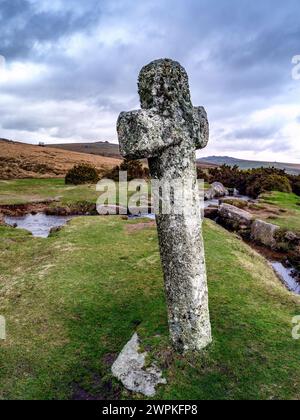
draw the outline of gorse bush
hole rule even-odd
[[[300,175],[298,176],[289,176],[290,184],[291,182],[292,191],[299,196],[300,196]]]
[[[99,179],[99,176],[97,171],[95,167],[91,165],[87,164],[78,164],[69,170],[65,178],[65,183],[68,184],[78,185],[82,184],[91,183],[97,183]]]
[[[143,166],[142,162],[138,160],[134,160],[124,159],[120,166],[117,166],[112,169],[104,174],[104,178],[106,178],[111,179],[115,181],[119,181],[119,172],[122,171],[126,171],[127,173],[127,177],[128,181],[130,181],[134,179],[148,179],[149,177],[149,170],[148,168]]]
[[[300,183],[300,178],[288,175],[284,170],[273,168],[262,168],[247,170],[242,170],[237,166],[232,166],[224,165],[217,168],[210,168],[207,173],[204,179],[209,182],[220,182],[228,188],[237,188],[241,194],[247,195],[256,198],[261,194],[265,192],[274,191],[286,192],[289,193],[293,191],[297,194],[300,192],[298,188]],[[299,179],[295,181],[293,178]]]

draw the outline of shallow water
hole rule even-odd
[[[300,294],[300,284],[293,275],[296,271],[292,268],[286,268],[282,263],[278,262],[271,262],[271,264],[276,273],[289,290],[295,293]]]
[[[39,214],[33,215],[29,214],[21,217],[5,217],[5,221],[7,224],[12,226],[17,225],[17,228],[24,229],[32,233],[33,237],[47,238],[49,235],[52,228],[59,227],[65,225],[73,217],[59,216],[49,216],[42,213],[37,213]]]

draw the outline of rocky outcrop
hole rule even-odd
[[[277,225],[271,224],[261,220],[255,220],[252,225],[251,232],[251,239],[255,242],[259,244],[261,244],[270,248],[275,249],[277,245],[276,236],[276,234],[280,229]]]
[[[205,201],[215,199],[213,198],[218,198],[226,196],[229,194],[228,190],[226,189],[222,183],[216,182],[212,184],[210,189],[204,193],[204,197]]]
[[[112,367],[112,372],[115,377],[122,382],[126,389],[135,392],[140,393],[148,397],[155,397],[156,389],[157,384],[167,384],[166,379],[162,378],[162,372],[154,365],[145,369],[145,362],[147,353],[141,353],[138,335],[135,333],[129,342],[125,346]]]
[[[219,222],[224,226],[232,230],[237,231],[243,230],[250,229],[254,219],[253,218],[252,214],[244,210],[238,208],[234,206],[227,204],[221,204],[219,211]]]

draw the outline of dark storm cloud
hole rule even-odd
[[[38,1],[32,2],[25,0],[0,0],[0,16],[1,38],[0,50],[2,55],[8,60],[15,59],[27,58],[34,54],[34,48],[37,43],[52,43],[56,42],[62,37],[83,30],[93,24],[97,18],[97,14],[100,13],[99,8],[96,7],[96,3],[92,1],[90,4],[94,6],[95,15],[89,10],[83,11],[79,14],[69,10],[48,11],[44,11],[38,8]]]
[[[0,0],[0,20],[1,30],[0,53],[5,56],[8,62],[21,61],[36,63],[45,70],[37,77],[1,84],[1,93],[33,106],[36,111],[34,116],[27,115],[22,129],[31,131],[55,126],[61,138],[64,131],[71,138],[82,137],[88,140],[91,135],[85,126],[73,125],[71,109],[83,105],[86,119],[89,114],[85,107],[90,107],[90,118],[98,112],[110,113],[113,122],[120,111],[139,106],[136,85],[138,71],[146,63],[158,57],[169,57],[179,60],[189,71],[193,102],[207,106],[212,128],[212,145],[231,148],[230,139],[235,138],[235,151],[252,150],[264,150],[263,141],[268,148],[280,130],[280,124],[262,123],[258,126],[246,123],[252,113],[278,103],[289,104],[289,92],[296,87],[291,77],[291,57],[300,53],[300,10],[298,0],[264,0],[252,3],[246,0],[145,0],[139,3],[127,0],[94,1],[64,0],[43,1]],[[55,115],[55,106],[51,105],[50,114],[45,121],[44,109],[50,102],[60,104],[64,101],[70,101],[70,122]],[[14,121],[2,115],[2,128],[21,130],[22,119]],[[103,137],[105,132],[99,132],[99,137]],[[114,134],[114,123],[110,131]]]

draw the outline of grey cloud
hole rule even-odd
[[[216,144],[219,148],[234,147],[236,151],[253,150],[259,151],[278,146],[272,143],[272,136],[282,128],[279,122],[277,127],[244,127],[250,114],[277,102],[289,103],[289,89],[293,81],[291,77],[291,57],[299,52],[300,31],[299,26],[300,11],[298,0],[265,0],[259,3],[242,0],[174,0],[133,2],[128,0],[120,0],[79,2],[75,0],[64,0],[60,9],[50,8],[50,1],[33,2],[26,0],[0,0],[0,20],[2,36],[0,44],[0,54],[6,55],[10,61],[17,60],[33,61],[46,67],[48,72],[41,77],[23,83],[2,85],[2,94],[9,95],[29,104],[50,101],[60,103],[67,100],[73,103],[86,103],[101,110],[109,111],[114,119],[120,111],[135,108],[138,104],[136,81],[139,69],[146,63],[158,57],[170,57],[181,61],[189,73],[194,104],[206,105],[212,127],[222,125],[231,127],[230,136],[220,133]],[[70,121],[61,123],[52,107],[48,125],[45,121],[44,114],[27,115],[23,128],[31,129],[52,127],[51,120],[55,121],[60,138],[66,133],[73,133],[71,111]],[[69,54],[65,43],[75,34],[88,35],[79,55]],[[4,110],[0,123],[8,128],[22,128],[22,118],[18,121],[8,120]],[[85,137],[86,125],[76,127],[80,136]],[[269,140],[263,147],[262,140]],[[110,30],[114,35],[110,40]],[[116,129],[113,125],[111,133]]]
[[[61,37],[87,29],[98,20],[100,13],[95,1],[90,1],[90,9],[82,11],[79,15],[70,10],[50,11],[44,11],[37,9],[38,2],[34,3],[27,0],[2,0],[0,4],[0,14],[1,36],[0,52],[8,60],[27,58],[32,58],[34,48],[37,42],[42,44],[47,42],[54,43],[58,41]],[[91,12],[93,7],[94,13]]]
[[[242,139],[240,140],[247,139],[271,139],[278,134],[278,127],[272,126],[274,127],[250,127],[242,129],[238,129],[236,130],[232,133],[226,136],[229,138]]]

